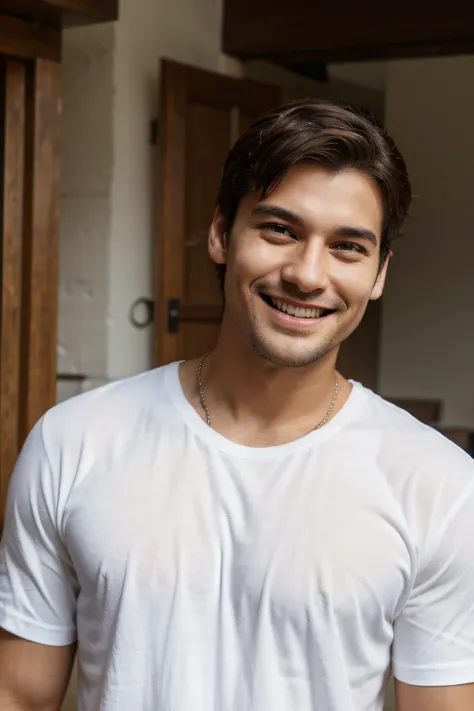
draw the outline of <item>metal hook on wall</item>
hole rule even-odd
[[[130,306],[129,319],[134,328],[143,329],[151,325],[154,319],[154,300],[144,297],[140,297]],[[142,318],[140,318],[140,310],[142,313]]]

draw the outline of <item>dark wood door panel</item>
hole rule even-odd
[[[2,82],[2,109],[1,114],[2,156],[1,169],[3,190],[2,201],[1,248],[0,349],[0,526],[6,498],[8,483],[20,446],[20,377],[22,282],[24,207],[25,130],[26,114],[26,83],[27,69],[26,64],[19,61],[10,60],[1,62]]]
[[[208,230],[213,217],[222,168],[227,154],[240,132],[260,115],[280,102],[281,93],[279,88],[251,81],[237,79],[170,62],[164,60],[162,68],[162,96],[161,109],[162,121],[161,192],[159,198],[162,212],[158,237],[155,351],[157,364],[196,356],[212,349],[217,338],[222,311],[222,301],[215,268],[208,255]],[[168,305],[171,300],[180,302],[179,329],[170,333],[168,326]]]

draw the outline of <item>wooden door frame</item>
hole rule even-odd
[[[6,492],[15,459],[28,432],[45,411],[56,404],[56,370],[58,283],[60,128],[60,63],[45,59],[7,61],[5,128],[3,239],[1,319],[0,350],[0,504],[4,505]]]
[[[0,18],[0,54],[9,53],[5,60],[5,143],[3,193],[2,283],[0,349],[0,527],[1,531],[6,493],[15,460],[27,434],[35,423],[56,401],[56,354],[57,344],[60,144],[61,90],[58,33],[29,28],[20,23]],[[13,26],[16,34],[7,34]]]
[[[23,281],[23,297],[22,316],[23,320],[22,359],[21,427],[20,436],[22,440],[45,411],[56,404],[56,385],[58,298],[58,272],[60,177],[61,88],[61,68],[59,63],[45,59],[38,59],[33,63],[29,76],[27,101],[25,193]]]
[[[35,60],[40,58],[55,61],[60,61],[61,55],[61,31],[41,26],[0,13],[0,54],[21,58]]]
[[[24,191],[27,69],[24,62],[15,60],[4,62],[1,110],[5,117],[2,141],[2,158],[4,169],[2,177],[3,200],[2,209],[1,266],[2,264],[0,304],[0,476],[0,512],[3,511],[9,474],[12,470],[20,443],[20,414],[19,409],[21,393],[21,331],[23,235],[24,231],[23,197]]]

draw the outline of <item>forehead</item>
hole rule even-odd
[[[244,212],[249,215],[257,203],[276,205],[294,212],[308,227],[329,228],[338,225],[365,227],[380,235],[383,218],[383,204],[380,189],[372,178],[356,170],[346,170],[335,173],[309,162],[292,167],[279,184],[264,200],[260,194],[250,194],[240,203]]]

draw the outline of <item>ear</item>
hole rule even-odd
[[[225,228],[225,221],[218,209],[216,209],[212,223],[209,231],[208,242],[208,249],[211,259],[217,264],[226,264],[227,260],[227,242]]]
[[[378,300],[382,296],[384,289],[387,273],[389,262],[393,255],[392,251],[389,252],[383,264],[380,269],[375,283],[371,293],[370,300],[373,301]]]

